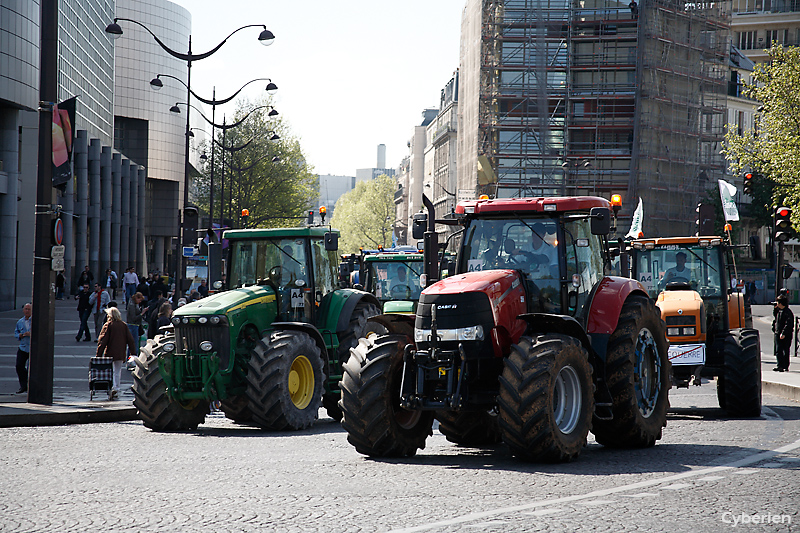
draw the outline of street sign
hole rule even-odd
[[[66,246],[62,245],[51,246],[51,258],[63,258],[65,254],[65,247]]]
[[[183,257],[193,257],[197,254],[198,250],[196,247],[187,246],[183,246],[185,247],[182,247],[183,253]]]
[[[63,271],[65,270],[65,266],[64,257],[62,256],[63,257],[53,258],[51,261],[51,270],[56,271]]]

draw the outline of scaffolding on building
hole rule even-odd
[[[479,109],[478,114],[478,162],[490,165],[493,173],[478,177],[478,192],[497,196],[610,195],[618,192],[628,198],[626,213],[635,207],[634,197],[642,197],[652,234],[693,233],[694,210],[701,194],[723,176],[724,162],[720,152],[724,135],[731,2],[689,3],[672,0],[644,0],[637,2],[558,0],[482,0]]]

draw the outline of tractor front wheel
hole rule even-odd
[[[361,338],[344,367],[344,374],[340,384],[341,398],[339,405],[343,413],[342,425],[348,434],[348,441],[362,454],[375,457],[403,457],[415,455],[418,449],[424,449],[427,437],[432,434],[433,413],[429,411],[404,410],[399,404],[404,348],[408,341],[407,337],[400,335],[373,336]]]
[[[439,423],[439,430],[449,441],[462,446],[473,447],[491,446],[502,441],[497,414],[487,411],[467,411],[436,411],[435,416]]]
[[[504,440],[514,455],[524,460],[546,462],[560,462],[572,460],[578,456],[586,442],[594,408],[592,370],[586,349],[573,337],[555,334],[544,334],[534,338],[523,336],[518,344],[513,345],[500,378],[500,392],[498,398],[500,429]]]
[[[316,421],[322,397],[323,379],[322,358],[320,349],[309,334],[301,331],[286,330],[275,332],[259,341],[251,353],[247,376],[247,388],[248,408],[252,415],[251,422],[262,429],[277,430],[297,430],[309,427]]]
[[[760,344],[758,331],[753,329],[734,329],[725,337],[724,352],[724,376],[718,377],[718,398],[720,402],[720,406],[733,416],[742,417],[759,417],[761,413],[762,401],[761,378]]]
[[[645,296],[631,295],[626,301],[622,308],[616,329],[609,339],[606,361],[606,382],[612,398],[612,419],[607,420],[594,417],[593,430],[597,441],[605,446],[613,447],[636,448],[653,446],[662,435],[662,429],[666,424],[666,416],[669,405],[668,394],[670,386],[670,367],[664,323],[659,310],[651,300]]]
[[[136,366],[133,372],[133,381],[134,405],[137,409],[145,427],[155,431],[180,431],[195,430],[199,424],[203,423],[209,411],[209,403],[196,400],[183,404],[173,401],[168,396],[165,382],[159,370],[159,357],[164,351],[165,344],[175,342],[174,335],[158,336],[155,341],[151,340],[142,348],[138,357],[133,360]]]

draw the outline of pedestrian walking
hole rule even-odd
[[[142,325],[142,310],[141,305],[144,299],[143,295],[137,291],[131,296],[126,309],[126,317],[127,323],[132,335],[136,341],[137,354],[139,347],[140,329]]]
[[[775,304],[777,309],[773,326],[775,337],[777,365],[772,371],[780,372],[784,372],[788,370],[790,358],[789,356],[794,326],[794,316],[788,305],[788,297],[782,294],[777,297]]]
[[[135,342],[130,330],[122,319],[119,309],[115,307],[110,307],[104,311],[108,318],[98,338],[98,344],[95,357],[108,357],[113,358],[112,399],[116,399],[119,393],[120,377],[123,363],[127,358],[128,354],[135,355],[136,351]]]
[[[136,293],[137,286],[139,285],[139,278],[135,272],[134,267],[129,267],[126,271],[123,276],[123,281],[125,292],[125,300],[126,304],[130,302],[131,297]]]
[[[165,302],[160,306],[156,327],[158,331],[161,328],[169,325],[172,317],[172,313],[173,309],[171,304],[169,302]]]
[[[157,323],[161,305],[166,302],[161,291],[157,290],[154,296],[150,301],[147,308],[143,313],[143,318],[148,322],[148,331],[147,333],[148,339],[152,339],[156,336],[158,328]]]
[[[106,269],[105,288],[108,292],[108,294],[111,300],[116,299],[116,290],[118,286],[118,281],[116,273],[110,269]]]
[[[31,303],[26,303],[23,307],[23,317],[19,319],[16,325],[14,335],[19,341],[16,360],[16,371],[18,378],[20,388],[16,393],[19,394],[27,392],[28,384],[28,374],[27,363],[29,359],[31,339],[31,323],[32,307]]]
[[[75,297],[78,302],[77,310],[79,315],[80,323],[79,329],[76,335],[76,341],[80,341],[83,334],[84,336],[84,341],[91,341],[91,337],[88,325],[88,321],[91,315],[92,307],[89,301],[91,295],[90,286],[88,283],[82,286],[80,292]]]
[[[94,318],[95,330],[95,340],[99,339],[100,332],[106,317],[105,310],[111,300],[110,295],[100,287],[99,283],[95,283],[94,291],[89,298],[90,309]]]
[[[204,278],[203,280],[201,280],[200,284],[197,288],[197,291],[202,299],[208,296],[208,289],[207,282]]]
[[[58,271],[56,278],[56,300],[63,300],[64,288],[65,282],[65,278],[62,271]]]
[[[86,265],[84,270],[81,274],[78,279],[78,286],[88,285],[91,287],[94,281],[94,277],[88,265]]]

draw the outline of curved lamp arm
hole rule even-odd
[[[219,128],[225,130],[233,128],[244,122],[254,111],[269,107],[271,110],[268,116],[275,116],[279,113],[272,106],[268,105],[257,106],[251,110],[240,120],[233,124],[224,124],[220,125],[213,122],[204,115],[201,110],[192,104],[188,104],[191,107],[197,111],[206,122],[216,128]],[[177,102],[174,107],[181,105],[187,105],[186,102]]]
[[[258,38],[262,43],[269,44],[274,40],[274,35],[267,29],[265,25],[258,24],[246,25],[239,28],[230,33],[225,39],[212,49],[206,52],[200,54],[184,53],[177,52],[169,47],[162,41],[145,25],[135,20],[121,17],[115,17],[113,23],[108,25],[105,31],[113,36],[123,35],[120,26],[116,23],[119,21],[125,21],[133,23],[143,28],[150,34],[163,50],[174,57],[184,61],[192,61],[204,59],[212,55],[222,47],[230,37],[239,31],[251,27],[261,27],[263,30]]]
[[[191,90],[184,81],[175,76],[167,74],[158,74],[150,83],[151,87],[156,90],[159,90],[163,85],[160,80],[161,77],[171,78],[179,82],[198,100],[207,105],[211,105],[212,106],[225,104],[233,99],[249,84],[258,81],[269,81],[266,90],[269,94],[273,94],[277,89],[277,85],[272,82],[271,78],[258,78],[250,81],[245,84],[231,96],[225,99],[213,100],[204,99]]]

